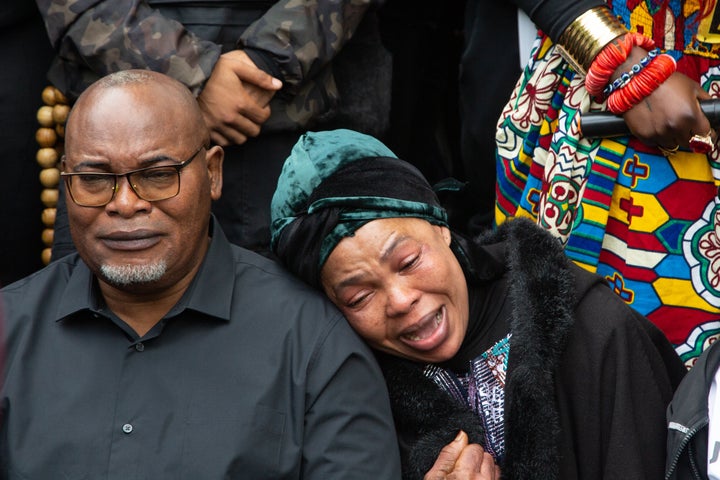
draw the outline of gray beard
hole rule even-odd
[[[145,284],[154,282],[160,280],[164,275],[167,269],[167,265],[165,261],[160,261],[156,263],[143,265],[101,265],[100,271],[105,280],[109,283],[116,286],[128,286],[136,284]]]

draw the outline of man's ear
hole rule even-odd
[[[206,158],[208,173],[210,179],[211,189],[211,198],[216,201],[221,197],[223,181],[222,172],[222,168],[224,157],[224,151],[221,146],[214,145],[206,151]]]

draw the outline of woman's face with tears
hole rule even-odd
[[[450,232],[448,228],[434,225],[420,218],[386,218],[371,221],[357,230],[354,235],[341,240],[331,253],[321,272],[322,285],[325,292],[344,314],[355,331],[374,348],[398,356],[418,361],[435,363],[448,360],[457,353],[467,330],[469,311],[467,283],[461,267],[450,247]]]

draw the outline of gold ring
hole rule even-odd
[[[668,157],[675,154],[678,150],[679,149],[679,145],[677,145],[671,148],[667,148],[659,145],[656,147],[661,151],[664,156]]]
[[[712,128],[707,134],[703,135],[693,135],[689,141],[689,145],[692,151],[696,153],[701,153],[705,154],[709,153],[714,150],[715,146],[714,142],[711,135],[712,133]]]

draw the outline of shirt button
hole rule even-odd
[[[127,434],[131,433],[133,430],[133,426],[130,424],[124,424],[122,428],[123,432]]]
[[[136,351],[141,352],[145,351],[144,350],[144,344],[142,343],[137,343],[135,346]]]

